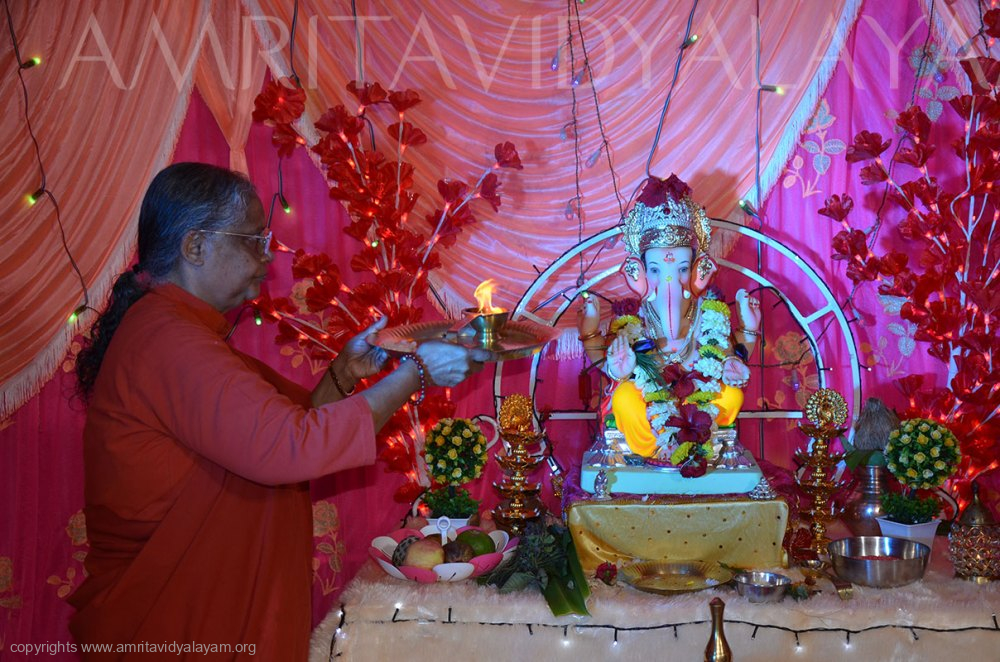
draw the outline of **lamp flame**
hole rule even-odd
[[[504,308],[494,307],[492,303],[492,296],[495,289],[495,281],[492,279],[487,279],[478,285],[474,292],[474,296],[478,304],[478,314],[485,315],[504,312]]]

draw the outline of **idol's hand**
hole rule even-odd
[[[623,336],[619,335],[612,342],[608,349],[606,371],[609,377],[618,381],[624,380],[631,376],[635,369],[637,364],[636,356],[628,342]]]
[[[387,318],[383,317],[362,332],[349,340],[336,360],[342,361],[348,375],[355,381],[375,375],[380,371],[388,358],[388,354],[382,349],[373,345],[371,341],[375,333],[386,326]]]
[[[740,289],[736,294],[736,300],[738,305],[740,322],[742,328],[753,332],[757,332],[761,326],[762,316],[760,308],[760,301],[756,298],[748,294],[745,289]]]
[[[723,365],[723,374],[722,379],[723,383],[736,388],[743,388],[749,380],[750,376],[750,371],[746,364],[737,357],[733,356],[727,358]]]

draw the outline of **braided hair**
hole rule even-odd
[[[138,263],[117,277],[106,307],[92,326],[91,335],[78,355],[76,365],[79,393],[86,402],[91,394],[105,354],[115,332],[128,309],[154,285],[164,282],[173,271],[181,258],[181,247],[185,235],[194,230],[218,230],[235,226],[245,218],[247,209],[257,194],[249,180],[242,174],[209,164],[186,162],[171,165],[159,172],[151,182],[142,202],[138,222]]]

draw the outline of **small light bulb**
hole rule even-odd
[[[86,304],[82,304],[73,311],[69,316],[67,320],[69,324],[74,324],[78,321],[79,317],[87,308]]]
[[[285,213],[290,215],[291,211],[291,207],[286,198],[281,194],[279,194],[279,200]]]
[[[255,323],[258,327],[262,325],[262,318],[261,314],[259,310],[255,310],[254,313],[254,319]]]
[[[600,156],[603,149],[603,144],[588,158],[585,164],[587,168],[592,168],[596,163]]]
[[[682,50],[687,48],[694,44],[699,38],[699,35],[695,34],[692,34],[684,41],[681,47]]]
[[[44,195],[45,191],[44,187],[42,187],[27,196],[27,201],[29,205],[33,205]]]
[[[373,248],[377,248],[379,244],[379,241],[377,240],[373,240],[370,242],[370,246]]]
[[[550,70],[554,71],[558,70],[560,62],[561,45],[557,50],[556,54],[552,58],[550,64]]]
[[[21,63],[20,68],[23,69],[29,69],[41,64],[41,58],[36,56]]]
[[[581,298],[585,300],[590,298],[590,293],[587,291],[585,291],[581,293]]]
[[[578,86],[581,82],[584,76],[585,70],[581,68],[581,71],[574,76],[571,81],[571,85],[574,87]]]

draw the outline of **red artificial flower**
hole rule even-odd
[[[905,397],[912,398],[921,388],[925,379],[925,376],[921,374],[913,374],[895,380],[897,385]]]
[[[346,88],[358,101],[361,106],[369,106],[384,102],[387,97],[387,92],[378,82],[370,83],[364,83],[361,88],[358,88],[356,80],[352,80],[347,84]]]
[[[386,132],[393,140],[397,140],[401,145],[412,146],[424,144],[427,142],[427,136],[423,131],[415,127],[409,122],[402,122],[402,132],[400,129],[401,124],[397,122],[392,124],[387,127]]]
[[[633,315],[638,315],[640,308],[640,302],[638,298],[633,297],[612,300],[612,313],[614,316]]]
[[[862,168],[860,172],[860,180],[862,184],[867,186],[880,183],[886,181],[888,176],[881,164],[877,162],[873,162]]]
[[[697,371],[685,369],[678,364],[668,364],[661,372],[664,383],[670,388],[673,394],[681,402],[697,390],[695,382],[696,379],[704,380],[704,376]]]
[[[394,501],[401,503],[411,503],[424,492],[424,488],[418,483],[414,481],[410,481],[400,486],[394,494]]]
[[[666,426],[679,428],[676,437],[679,443],[692,442],[696,444],[704,443],[710,436],[711,432],[712,418],[709,414],[698,409],[695,404],[685,403],[678,406],[678,414],[670,418],[665,422]]]
[[[991,9],[982,15],[982,20],[986,35],[996,38],[1000,36],[1000,9]]]
[[[298,279],[308,278],[315,279],[320,274],[328,271],[339,276],[338,268],[330,257],[326,253],[310,254],[306,253],[302,248],[295,251],[292,263],[292,272],[293,278]]]
[[[917,105],[913,105],[897,117],[896,124],[905,131],[915,138],[917,142],[923,142],[927,140],[930,131],[931,121],[924,111]]]
[[[276,124],[288,124],[298,119],[304,111],[305,107],[306,94],[303,89],[286,87],[277,81],[273,80],[266,85],[264,90],[255,98],[255,109],[252,115],[253,121],[264,122],[272,122]]]
[[[893,277],[891,285],[885,280],[878,288],[879,293],[886,296],[909,297],[916,286],[916,276],[908,269],[904,269],[901,273]]]
[[[498,211],[501,204],[499,192],[500,182],[496,174],[491,172],[484,177],[479,190],[478,196],[482,199],[487,201],[493,207],[494,211]]]
[[[919,143],[912,147],[902,148],[897,152],[893,158],[894,161],[919,168],[924,166],[934,151],[934,146],[923,143]]]
[[[973,93],[990,94],[997,85],[1000,78],[1000,62],[989,57],[977,57],[961,60],[960,64],[971,82]]]
[[[982,116],[986,119],[996,119],[996,115],[1000,110],[996,101],[990,97],[980,94],[975,95],[962,95],[950,100],[949,104],[962,119],[964,121],[969,121],[974,114]],[[964,137],[957,139],[964,146]],[[958,156],[962,157],[963,155],[960,151]]]
[[[287,157],[291,156],[296,148],[305,143],[304,139],[293,129],[291,125],[282,123],[274,126],[272,137],[272,143],[277,149],[278,155]]]
[[[883,153],[891,144],[891,140],[882,141],[882,136],[878,133],[871,132],[864,130],[855,136],[853,144],[847,147],[845,159],[849,163],[869,160],[877,157]]]
[[[495,147],[494,152],[496,163],[499,167],[512,168],[519,170],[523,168],[522,164],[515,146],[512,142],[508,142],[498,143]]]
[[[348,112],[343,105],[338,105],[327,110],[315,123],[315,127],[320,130],[336,135],[343,134],[350,138],[358,135],[364,128],[364,120]]]
[[[833,259],[850,260],[854,258],[866,259],[868,251],[867,244],[867,237],[864,232],[856,229],[844,230],[837,233],[832,240],[832,247],[834,252]]]
[[[609,562],[604,562],[598,566],[595,572],[595,578],[610,586],[615,585],[618,572],[617,566],[613,563]]]
[[[313,312],[324,310],[332,305],[331,302],[341,295],[341,282],[338,275],[332,275],[319,274],[313,285],[306,290],[305,295],[305,300],[307,308]]]
[[[402,113],[421,102],[419,94],[413,90],[403,90],[401,91],[394,91],[389,94],[389,102],[398,113]]]
[[[902,189],[906,197],[906,206],[908,207],[914,204],[918,201],[922,202],[924,206],[929,208],[936,201],[938,194],[938,187],[936,178],[931,177],[929,181],[923,177],[919,177],[912,181],[902,184],[900,188]]]
[[[707,463],[707,458],[702,455],[696,454],[691,454],[680,467],[680,473],[683,478],[694,478],[699,477],[707,473],[708,464]]]
[[[842,221],[846,218],[853,208],[853,201],[851,197],[845,193],[842,197],[838,195],[833,195],[825,200],[825,206],[817,211],[820,214],[829,217],[837,221]]]
[[[438,191],[446,203],[455,203],[459,201],[465,196],[468,191],[468,186],[464,181],[458,180],[451,180],[443,179],[438,181]]]
[[[906,267],[908,260],[908,256],[902,252],[891,251],[878,260],[878,267],[880,272],[885,275],[894,277],[902,273]]]
[[[402,443],[390,443],[379,453],[378,458],[387,464],[389,470],[404,473],[410,470],[414,466],[413,457],[409,450],[408,446]]]

